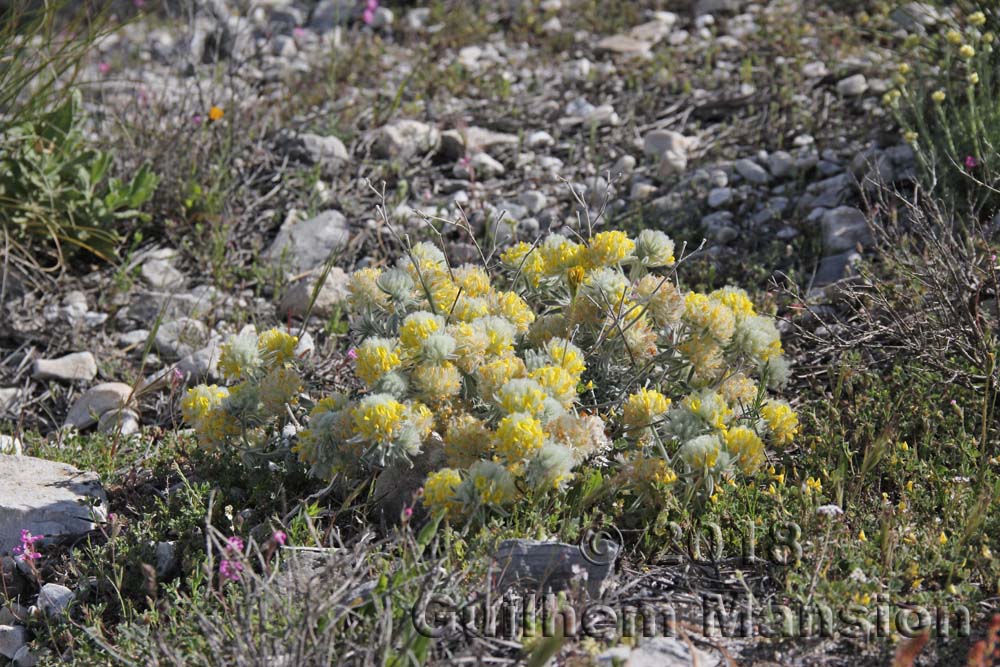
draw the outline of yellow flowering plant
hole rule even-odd
[[[295,359],[296,337],[276,327],[258,335],[252,331],[232,337],[221,346],[218,362],[218,370],[231,385],[223,386],[202,384],[189,389],[181,400],[181,413],[186,423],[193,428],[201,445],[209,451],[231,446],[248,451],[266,449],[279,437],[288,418],[288,410],[298,403],[303,384]]]
[[[531,503],[565,491],[585,471],[602,466],[638,498],[661,502],[683,489],[684,498],[710,497],[721,480],[756,474],[768,448],[787,445],[796,436],[798,421],[788,404],[767,396],[768,386],[780,385],[789,373],[773,318],[758,313],[745,291],[730,287],[705,294],[683,290],[676,281],[675,243],[663,232],[646,229],[633,238],[620,231],[601,231],[585,241],[554,233],[534,244],[515,243],[500,253],[497,267],[450,266],[441,250],[426,242],[413,244],[394,266],[362,269],[349,277],[347,311],[357,343],[350,352],[362,389],[358,397],[336,396],[318,402],[293,448],[318,476],[377,474],[385,467],[415,463],[417,458],[441,462],[425,479],[423,505],[456,521],[509,511],[514,503]]]

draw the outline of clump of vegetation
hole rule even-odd
[[[994,7],[978,2],[958,2],[959,18],[942,25],[936,34],[926,35],[911,34],[903,42],[895,78],[896,87],[884,94],[884,101],[894,109],[906,141],[914,147],[928,184],[950,205],[965,207],[975,216],[993,216],[997,211],[1000,168],[996,155],[1000,139],[1000,111],[995,103],[1000,87],[1000,54],[996,42],[1000,29],[1000,12]]]
[[[349,352],[364,390],[360,397],[340,394],[320,400],[312,409],[306,429],[298,433],[295,450],[316,475],[328,479],[339,473],[350,479],[440,453],[443,465],[426,480],[423,504],[456,520],[507,512],[513,504],[562,492],[591,465],[612,463],[616,475],[639,499],[661,506],[675,494],[686,504],[714,499],[719,483],[759,471],[766,444],[777,448],[793,441],[799,421],[787,403],[767,396],[767,384],[780,385],[789,373],[774,320],[758,313],[745,291],[729,287],[706,294],[682,291],[676,286],[674,244],[663,232],[645,230],[634,239],[619,231],[599,232],[581,243],[554,233],[537,245],[518,243],[502,253],[500,287],[481,266],[448,267],[443,253],[429,242],[414,244],[392,269],[363,268],[350,276],[348,313],[360,343]],[[189,391],[184,413],[205,444],[248,443],[248,431],[267,415],[281,417],[297,397],[299,376],[281,365],[290,358],[295,339],[276,331],[259,339],[241,336],[224,346],[219,365],[228,378],[245,381],[229,390],[201,385]]]
[[[112,259],[123,236],[123,222],[145,218],[139,209],[152,195],[158,179],[148,166],[144,164],[126,183],[109,175],[113,155],[91,145],[83,135],[79,93],[74,93],[55,109],[6,128],[0,152],[0,219],[10,243],[19,250],[20,257],[31,258],[41,243],[60,265],[73,249],[83,249],[103,259]]]

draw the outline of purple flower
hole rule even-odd
[[[240,574],[243,569],[243,564],[239,562],[226,559],[221,559],[219,567],[219,573],[221,577],[228,580],[235,581],[240,579]]]
[[[42,555],[35,550],[35,543],[44,537],[40,535],[34,536],[26,529],[22,529],[21,534],[21,545],[12,549],[12,553],[16,556],[21,556],[22,559],[35,560],[39,559]]]
[[[278,530],[273,533],[272,538],[276,543],[282,546],[286,545],[287,539],[287,535],[284,531]]]
[[[374,20],[375,12],[379,6],[378,0],[367,0],[365,9],[362,16],[363,20],[367,25],[371,25]]]
[[[110,72],[111,68],[110,64],[102,61],[98,65],[98,70],[102,75],[106,75]]]
[[[977,158],[971,155],[967,155],[964,162],[967,169],[972,169],[976,168],[980,164]]]
[[[346,355],[348,359],[353,360],[352,361],[357,359],[358,355],[357,350],[353,347],[348,350],[347,355]]]
[[[142,9],[145,5],[145,0],[133,0],[133,3],[134,7]]]
[[[192,123],[197,126],[201,124],[202,120],[202,116],[201,115],[196,113],[192,117]]]
[[[244,568],[243,563],[237,558],[241,557],[245,546],[244,541],[238,536],[232,536],[227,539],[225,549],[225,556],[220,560],[219,567],[219,574],[222,578],[234,581],[240,579],[240,574]]]

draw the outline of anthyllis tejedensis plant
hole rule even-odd
[[[679,291],[673,275],[674,243],[662,232],[645,230],[634,239],[619,231],[600,232],[582,243],[554,233],[537,245],[518,243],[502,253],[497,278],[480,266],[449,267],[442,252],[429,242],[416,244],[391,268],[364,268],[350,276],[348,310],[358,342],[349,352],[364,390],[358,395],[337,394],[316,401],[292,448],[318,477],[356,479],[424,456],[444,463],[426,479],[422,503],[454,520],[469,519],[562,492],[583,468],[599,465],[642,500],[660,504],[675,493],[685,501],[711,497],[722,481],[755,474],[765,459],[765,447],[782,447],[795,437],[799,420],[786,402],[767,397],[766,386],[780,384],[788,373],[773,318],[758,314],[744,291],[730,287],[707,294]],[[197,386],[184,401],[184,414],[205,445],[260,443],[298,394],[301,384],[291,362],[294,339],[274,330],[258,338],[236,339],[223,346],[219,369],[237,385],[229,388]]]
[[[279,329],[272,329],[259,334],[248,332],[232,337],[221,349],[218,364],[219,371],[232,386],[199,385],[189,390],[181,402],[181,411],[186,422],[195,430],[200,444],[209,451],[235,445],[246,452],[265,452],[282,440],[282,431],[298,401],[304,385],[296,364],[295,352],[298,338]]]
[[[310,413],[308,428],[299,434],[296,451],[318,476],[353,475],[411,459],[440,446],[446,465],[426,479],[423,503],[457,520],[562,491],[584,465],[610,465],[648,498],[662,498],[676,487],[712,494],[719,479],[754,473],[764,460],[766,444],[781,446],[795,437],[798,419],[786,403],[766,398],[760,380],[781,381],[786,373],[778,332],[771,318],[758,315],[744,292],[730,287],[710,294],[680,293],[670,273],[675,262],[673,243],[661,232],[646,230],[633,239],[618,231],[601,232],[582,244],[555,233],[536,246],[521,242],[501,255],[501,275],[496,281],[480,266],[449,267],[442,252],[428,242],[413,245],[392,269],[364,268],[350,276],[349,313],[360,342],[351,350],[357,375],[366,388],[360,396],[337,395],[321,400]]]

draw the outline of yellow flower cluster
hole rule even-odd
[[[223,377],[235,383],[229,387],[202,384],[189,389],[181,401],[181,412],[186,423],[194,429],[201,445],[210,450],[239,441],[248,445],[266,444],[265,426],[274,420],[283,421],[289,406],[295,405],[302,390],[301,376],[293,365],[298,338],[276,327],[258,335],[252,332],[234,336],[221,346],[218,368]]]
[[[706,294],[680,291],[670,272],[676,261],[673,242],[662,231],[644,230],[633,239],[622,231],[603,231],[584,241],[553,234],[535,243],[514,243],[500,254],[501,275],[495,278],[478,266],[449,267],[442,252],[430,243],[417,243],[391,268],[366,268],[350,276],[348,304],[353,331],[365,332],[351,356],[365,391],[356,401],[340,397],[318,404],[297,440],[296,451],[318,474],[391,464],[439,448],[444,467],[428,475],[422,501],[429,510],[462,520],[566,488],[582,465],[610,453],[609,432],[623,434],[622,473],[638,487],[663,491],[673,484],[756,472],[763,462],[765,446],[787,444],[797,433],[797,419],[786,403],[764,400],[763,385],[781,383],[788,372],[773,319],[759,314],[746,292],[729,287]],[[619,399],[622,407],[597,415],[582,407],[612,405]],[[644,387],[624,397],[622,386]],[[618,420],[610,430],[604,420]]]

